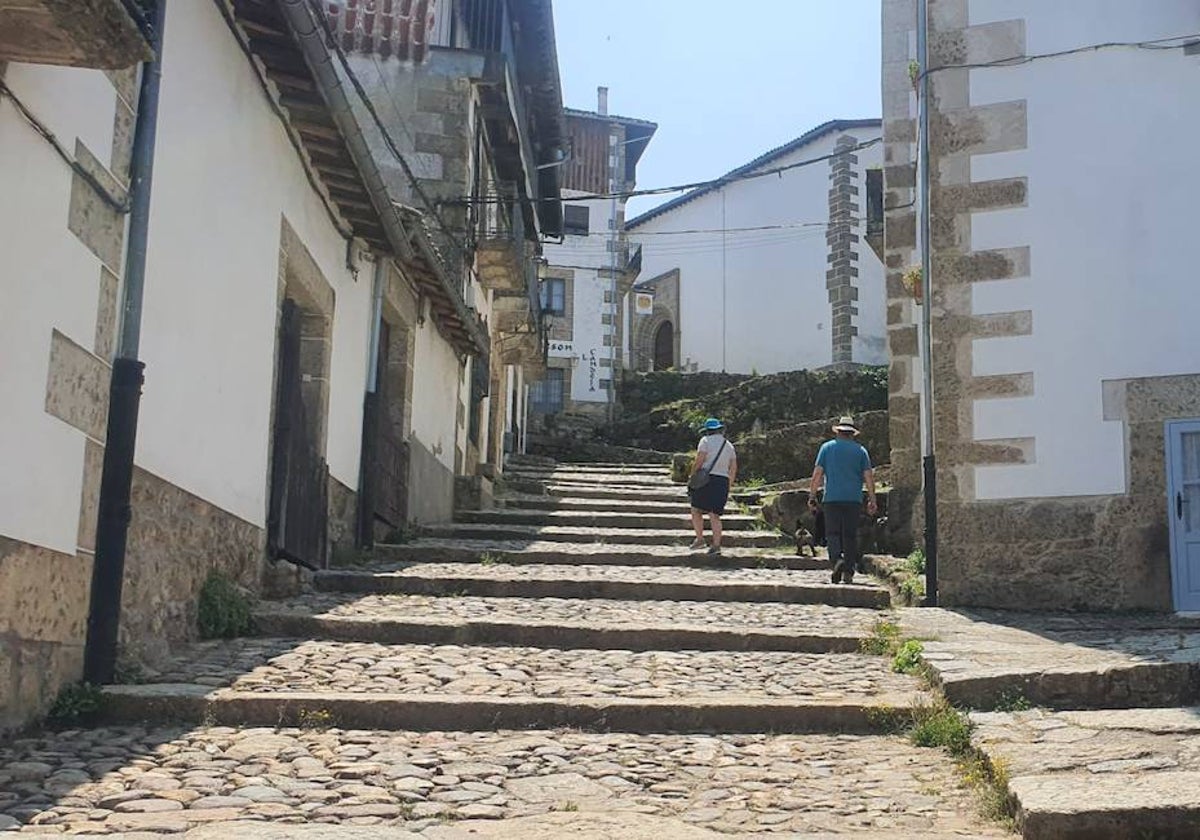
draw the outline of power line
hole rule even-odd
[[[960,69],[978,69],[1019,66],[1031,63],[1035,61],[1118,48],[1153,50],[1157,51],[1177,49],[1187,46],[1191,43],[1200,41],[1200,33],[1158,39],[1132,42],[1105,42],[1068,49],[1026,56],[1017,56],[988,62],[951,64],[932,67],[912,77],[914,84],[919,83],[921,79],[945,71]]]
[[[471,252],[466,245],[459,241],[441,216],[438,205],[430,199],[380,116],[368,94],[350,64],[347,56],[331,27],[319,0],[308,0],[309,9],[326,35],[327,42],[337,56],[353,88],[381,133],[386,145],[401,167],[414,192],[430,213],[450,243],[459,250],[466,260],[465,265],[469,273],[474,273],[470,263]]]
[[[0,96],[5,96],[12,102],[19,115],[52,147],[57,156],[63,160],[71,170],[88,184],[108,207],[121,214],[127,214],[131,211],[129,201],[113,195],[98,179],[81,164],[63,147],[53,132],[36,117],[7,85],[4,81],[0,79]]]
[[[833,153],[777,167],[736,175],[728,175],[715,179],[684,184],[639,190],[599,193],[586,193],[561,199],[568,202],[659,195],[708,188],[715,188],[738,182],[770,176],[824,162],[864,149],[880,144],[883,138],[879,137],[856,145],[843,148]],[[444,201],[443,204],[478,204],[497,203],[511,199],[503,199],[463,197]],[[531,201],[527,198],[515,199],[521,201]]]

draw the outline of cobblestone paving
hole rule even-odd
[[[624,581],[640,583],[684,583],[714,586],[733,584],[758,584],[804,586],[831,586],[828,573],[822,570],[800,570],[772,568],[743,568],[715,569],[648,566],[628,567],[605,565],[504,564],[462,564],[416,563],[374,567],[371,571],[403,577],[478,578],[493,580],[549,580]],[[859,586],[878,586],[861,575]]]
[[[124,728],[62,733],[12,742],[0,749],[0,824],[22,823],[74,833],[143,830],[178,832],[198,823],[245,819],[361,825],[403,825],[420,833],[444,819],[500,818],[567,810],[630,810],[682,819],[720,832],[751,832],[793,836],[815,832],[852,836],[871,831],[914,837],[1002,837],[1004,832],[975,818],[971,795],[959,787],[948,762],[938,752],[915,750],[901,739],[834,736],[623,736],[562,732],[430,733],[207,728],[198,730]]]
[[[779,630],[796,634],[867,635],[874,621],[885,613],[865,609],[779,603],[640,601],[593,599],[458,597],[403,596],[375,595],[361,596],[333,593],[309,593],[285,602],[272,602],[265,605],[271,612],[287,612],[344,618],[384,620],[399,617],[411,620],[501,621],[528,624],[585,624],[599,626],[644,626],[718,628],[726,630]]]
[[[849,654],[805,654],[772,652],[571,650],[447,645],[407,645],[268,639],[240,639],[221,643],[202,643],[189,647],[174,665],[155,676],[162,682],[226,686],[251,692],[326,691],[355,694],[467,695],[493,697],[588,698],[605,697],[717,699],[810,699],[856,701],[879,697],[910,699],[922,691],[913,678],[892,673],[886,658]]]
[[[680,528],[629,528],[549,525],[541,526],[506,524],[481,524],[461,523],[450,525],[431,526],[427,532],[437,536],[448,534],[455,538],[472,539],[535,539],[552,535],[567,537],[576,542],[617,543],[624,537],[637,536],[657,545],[687,545],[694,537],[694,533],[681,521]],[[769,546],[781,544],[784,536],[775,530],[765,531],[739,531],[727,532],[724,536],[725,542]],[[487,533],[485,537],[473,536],[482,533]]]

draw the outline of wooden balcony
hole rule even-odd
[[[135,0],[0,0],[0,62],[8,61],[113,70],[126,68],[148,60],[152,57],[151,47],[135,15],[139,14],[139,7]]]

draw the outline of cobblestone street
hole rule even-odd
[[[750,530],[760,547],[736,550],[716,568],[707,557],[664,546],[688,542],[683,494],[658,469],[626,473],[563,469],[582,488],[610,489],[619,479],[674,506],[680,529],[661,533],[658,508],[639,530],[656,540],[647,545],[548,541],[513,542],[494,524],[496,542],[474,538],[475,525],[444,526],[437,536],[382,551],[374,562],[316,576],[317,590],[258,606],[259,637],[197,643],[108,697],[105,728],[27,737],[0,750],[0,829],[78,833],[141,831],[176,833],[241,819],[288,825],[394,826],[434,840],[481,820],[509,820],[546,814],[557,820],[627,819],[614,838],[636,830],[628,820],[669,817],[693,829],[747,837],[810,834],[891,837],[1005,836],[976,815],[976,801],[942,751],[918,748],[874,725],[872,715],[928,701],[917,679],[892,672],[889,659],[858,653],[888,595],[864,577],[854,586],[831,585],[821,560],[795,558],[774,532]],[[509,513],[561,502],[586,515],[609,508],[608,499],[556,494],[507,500]],[[462,588],[499,583],[506,589],[476,595]],[[398,580],[417,594],[395,594]]]

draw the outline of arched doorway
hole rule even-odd
[[[657,329],[654,335],[653,346],[653,370],[659,371],[669,369],[675,365],[674,354],[674,344],[673,327],[670,321],[664,321]]]

